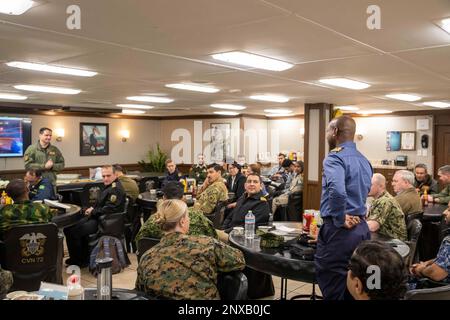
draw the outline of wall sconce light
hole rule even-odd
[[[61,142],[63,137],[65,136],[65,130],[62,128],[58,128],[60,129],[55,129],[56,139],[56,141]]]
[[[363,139],[363,135],[360,133],[356,133],[356,137],[358,141],[364,140]]]
[[[122,138],[122,142],[126,142],[127,140],[128,138],[129,140],[130,134],[129,130],[122,130],[121,133]]]

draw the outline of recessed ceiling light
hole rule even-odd
[[[144,114],[145,112],[144,110],[128,109],[122,109],[122,114]]]
[[[287,109],[264,109],[264,112],[272,114],[281,114],[286,115],[292,113],[292,111]]]
[[[54,73],[71,75],[75,76],[90,77],[97,75],[97,72],[83,70],[63,67],[53,66],[50,65],[33,63],[17,61],[13,61],[5,64],[9,66],[22,69]]]
[[[436,22],[437,25],[448,33],[450,34],[450,18],[446,18]]]
[[[423,103],[424,105],[439,108],[448,108],[450,107],[450,103],[446,102],[438,101],[428,101],[430,102],[425,102]]]
[[[222,115],[226,115],[231,116],[239,115],[239,113],[238,112],[228,111],[215,111],[214,114]]]
[[[0,93],[0,99],[7,100],[26,100],[27,98],[27,96],[20,95],[14,94],[4,93]]]
[[[118,107],[126,108],[137,109],[152,109],[155,107],[153,106],[144,105],[134,104],[117,104]]]
[[[247,108],[245,106],[229,104],[211,104],[210,106],[214,108],[222,109],[233,110],[243,110]]]
[[[339,109],[345,111],[355,111],[359,110],[359,108],[354,106],[334,106],[334,109]]]
[[[411,102],[420,100],[422,98],[420,97],[415,95],[407,94],[389,94],[385,96],[392,99],[393,99],[405,101]]]
[[[357,113],[362,115],[379,114],[388,114],[393,112],[394,111],[386,110],[365,110],[363,111],[358,111]]]
[[[174,83],[172,84],[166,84],[165,86],[169,88],[179,89],[184,90],[194,91],[208,93],[215,93],[220,91],[220,89],[213,87],[201,85],[192,84],[184,83]]]
[[[274,102],[285,103],[289,101],[289,98],[287,97],[275,95],[254,95],[250,96],[251,99],[258,100]]]
[[[126,98],[128,100],[144,102],[161,103],[170,103],[174,101],[174,99],[162,97],[150,96],[131,96]]]
[[[71,94],[71,95],[80,93],[81,91],[82,90],[57,87],[44,86],[30,85],[17,85],[13,87],[20,90],[48,93],[63,94]]]
[[[0,1],[0,13],[2,13],[12,15],[20,15],[24,13],[31,8],[34,2],[30,0],[4,0]]]
[[[370,85],[366,83],[353,80],[345,78],[328,78],[326,79],[320,79],[319,82],[330,85],[347,88],[349,89],[358,90],[364,89],[370,87]]]
[[[237,51],[232,51],[234,52],[230,52],[215,54],[213,54],[212,57],[217,60],[223,61],[251,67],[261,69],[275,71],[283,71],[292,68],[293,64],[278,60],[249,53]]]

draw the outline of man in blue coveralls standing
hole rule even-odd
[[[350,116],[342,116],[332,120],[329,124],[327,130],[327,140],[331,151],[325,159],[323,163],[322,192],[320,210],[323,223],[319,233],[315,258],[316,275],[318,283],[324,298],[328,300],[339,300],[346,299],[351,297],[346,290],[346,280],[349,261],[353,252],[361,241],[370,239],[370,233],[365,219],[366,209],[366,199],[371,186],[371,179],[373,172],[372,166],[366,158],[356,149],[356,145],[353,141],[356,127],[355,121]]]

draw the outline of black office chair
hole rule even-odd
[[[422,223],[418,220],[420,219],[413,219],[411,220],[410,220],[407,226],[408,239],[407,243],[410,248],[410,253],[406,262],[406,266],[408,267],[414,263],[418,261],[417,248],[417,243],[418,243],[422,228]]]
[[[290,221],[297,221],[302,222],[303,214],[303,193],[293,193],[289,195],[287,209],[287,220]]]
[[[82,208],[83,209],[90,208],[88,207],[94,206],[96,201],[100,195],[102,190],[104,186],[103,182],[96,182],[92,183],[88,183],[84,185],[82,190],[79,194],[79,198],[80,202],[79,203]]]
[[[149,191],[152,189],[156,189],[159,188],[159,184],[160,185],[158,177],[143,177],[139,182],[138,187],[139,185],[139,192],[141,193]]]
[[[144,237],[140,239],[137,244],[137,258],[138,262],[139,262],[143,254],[148,250],[160,242],[160,239],[158,238],[154,238]]]
[[[131,198],[127,196],[128,201],[128,205],[126,209],[125,224],[125,239],[127,252],[131,253],[132,252],[136,252],[137,248],[135,242],[135,237],[139,231],[141,226],[141,214],[139,205]]]
[[[223,273],[219,273],[217,280],[217,287],[222,301],[223,300],[247,300],[248,282],[247,277],[240,271],[233,271],[235,272]]]
[[[450,300],[450,285],[445,285],[445,286],[423,289],[418,289],[407,291],[404,298],[406,300]]]
[[[59,244],[58,229],[55,223],[45,223],[43,224],[30,224],[14,226],[9,230],[5,232],[4,240],[0,242],[0,263],[4,269],[11,271],[13,274],[14,283],[10,291],[22,290],[29,291],[35,291],[39,289],[41,281],[56,283],[58,279],[57,270]]]
[[[418,219],[420,221],[422,221],[423,217],[423,211],[417,211],[419,212],[414,212],[407,215],[405,215],[405,222],[407,226],[411,220]]]
[[[221,201],[220,203],[219,201],[211,214],[205,215],[207,218],[213,222],[214,228],[219,229],[222,225],[224,220],[225,212],[226,207],[228,203],[228,201]]]

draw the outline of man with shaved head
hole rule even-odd
[[[372,185],[368,195],[374,198],[369,211],[367,219],[367,223],[370,231],[379,233],[388,237],[399,239],[403,241],[407,241],[407,234],[404,214],[399,204],[392,195],[389,194],[386,190],[386,178],[381,174],[375,173],[372,178]]]
[[[322,192],[320,210],[323,223],[319,233],[315,258],[316,276],[324,299],[333,300],[352,299],[346,288],[346,282],[348,263],[353,252],[361,241],[370,239],[370,233],[365,219],[366,211],[366,198],[371,186],[371,181],[373,170],[368,160],[356,149],[356,145],[353,141],[356,129],[355,121],[350,116],[342,116],[332,120],[327,129],[327,140],[331,151],[325,159],[323,163]]]

